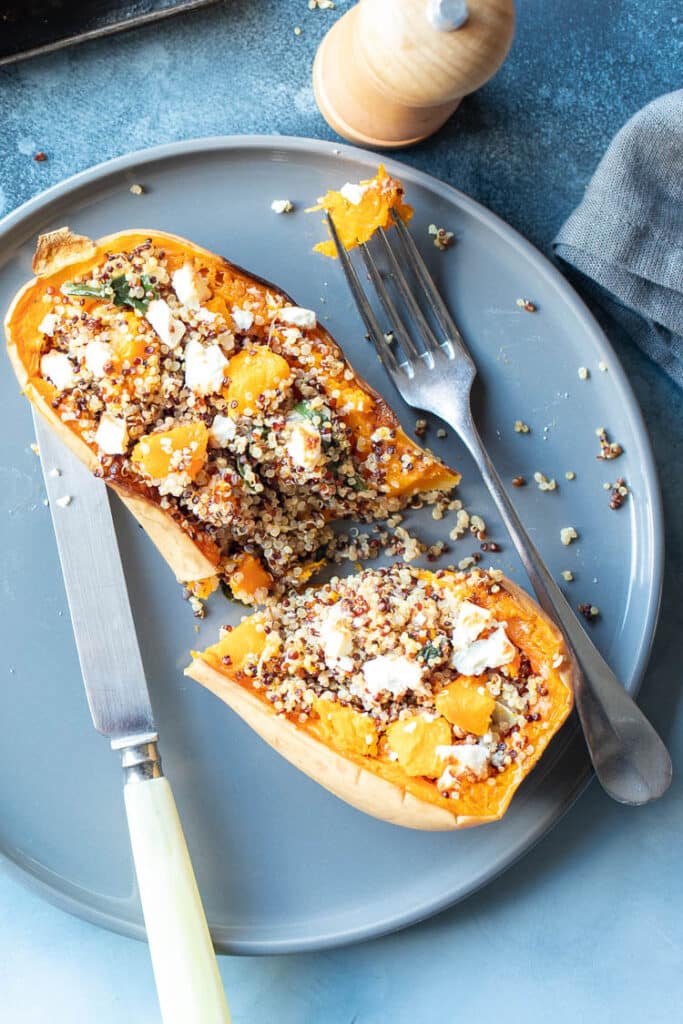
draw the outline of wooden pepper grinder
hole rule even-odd
[[[514,31],[514,0],[361,0],[334,24],[319,47],[313,68],[313,85],[319,108],[333,130],[350,141],[376,147],[402,147],[422,140],[441,127],[459,105],[462,97],[483,85],[498,69],[509,51]]]

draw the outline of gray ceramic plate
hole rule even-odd
[[[222,951],[258,953],[313,949],[377,935],[424,918],[487,883],[549,829],[585,785],[590,770],[575,722],[567,725],[521,790],[504,822],[458,834],[421,834],[379,823],[340,803],[277,756],[211,695],[181,676],[189,648],[212,641],[220,624],[241,615],[217,594],[200,634],[172,576],[133,521],[117,506],[115,515],[168,775],[172,779],[215,942]],[[412,229],[474,353],[482,375],[479,423],[504,478],[541,471],[559,481],[558,493],[542,493],[533,485],[514,491],[515,501],[554,573],[571,568],[576,580],[565,588],[573,604],[590,601],[603,610],[593,636],[629,690],[636,691],[646,663],[657,615],[662,569],[660,501],[652,454],[636,402],[611,347],[587,311],[557,271],[509,227],[468,198],[422,173],[387,161],[403,180],[416,211]],[[92,730],[85,702],[38,462],[29,447],[32,437],[29,411],[7,363],[1,376],[0,489],[4,533],[1,575],[4,679],[0,692],[0,849],[22,877],[59,905],[108,927],[139,936],[142,930],[125,825],[118,766],[105,741]],[[357,368],[392,401],[409,432],[416,416],[391,394],[351,305],[338,265],[310,252],[323,233],[320,218],[302,210],[329,187],[372,175],[377,157],[359,150],[299,139],[235,137],[175,144],[124,157],[82,173],[25,205],[0,224],[0,308],[28,276],[36,233],[64,224],[95,237],[127,227],[159,228],[182,234],[278,283],[303,305],[319,310]],[[437,440],[432,425],[428,439],[436,451],[463,471],[462,495],[470,509],[482,513],[503,550],[494,563],[524,582],[473,465],[456,439]],[[626,450],[617,464],[598,462],[595,427],[605,425]],[[625,475],[633,493],[619,512],[610,511],[603,482]],[[457,246],[438,253],[426,231],[432,221],[456,232]],[[424,535],[446,539],[451,525],[420,513],[415,521]],[[275,216],[269,209],[273,198],[290,198],[298,207],[292,216]],[[567,549],[560,544],[560,528],[575,525],[581,540]],[[478,546],[467,538],[454,545],[449,559],[458,561]],[[534,300],[539,312],[529,314],[515,306],[518,296]],[[531,425],[528,436],[514,433],[517,417]],[[146,187],[141,198],[128,192],[133,181]],[[576,374],[582,364],[591,371],[585,383]]]

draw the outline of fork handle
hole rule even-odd
[[[517,514],[472,420],[464,431],[458,424],[458,432],[474,458],[523,564],[541,607],[557,624],[575,661],[574,686],[576,704],[592,763],[600,783],[610,796],[622,803],[640,805],[661,796],[669,786],[672,774],[672,765],[667,749],[655,730],[625,690],[581,626],[559,587],[547,569]]]

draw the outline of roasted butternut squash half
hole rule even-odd
[[[371,570],[294,593],[224,631],[217,644],[195,655],[186,673],[215,693],[288,760],[345,801],[374,816],[399,825],[426,830],[450,830],[501,819],[515,793],[573,707],[572,664],[556,626],[523,590],[494,570],[465,573],[446,570],[434,573],[399,564],[387,569]]]
[[[64,228],[41,237],[34,261],[35,278],[16,295],[5,321],[9,355],[22,389],[71,449],[121,496],[155,542],[180,580],[192,583],[195,593],[210,591],[208,580],[226,580],[240,600],[253,604],[302,582],[321,561],[332,537],[330,521],[349,517],[367,521],[388,517],[420,493],[429,502],[456,486],[460,476],[409,440],[385,402],[352,369],[313,311],[298,307],[282,291],[191,242],[165,233],[131,229],[94,242]]]

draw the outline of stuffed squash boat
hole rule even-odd
[[[408,439],[385,402],[354,372],[313,311],[296,306],[283,292],[191,242],[165,233],[130,230],[94,242],[64,229],[41,236],[33,265],[36,277],[17,294],[5,322],[10,357],[23,391],[79,457],[117,491],[153,539],[177,576],[202,597],[224,579],[238,598],[250,604],[303,582],[320,561],[321,551],[331,539],[330,521],[341,518],[382,519],[403,507],[419,492],[428,502],[457,484],[459,476]]]
[[[387,569],[372,570],[293,594],[225,630],[218,643],[195,656],[186,673],[218,695],[284,757],[342,799],[377,818],[416,829],[447,830],[485,823],[502,818],[518,785],[531,770],[572,709],[572,667],[559,632],[533,600],[499,572],[428,571],[397,565]]]

